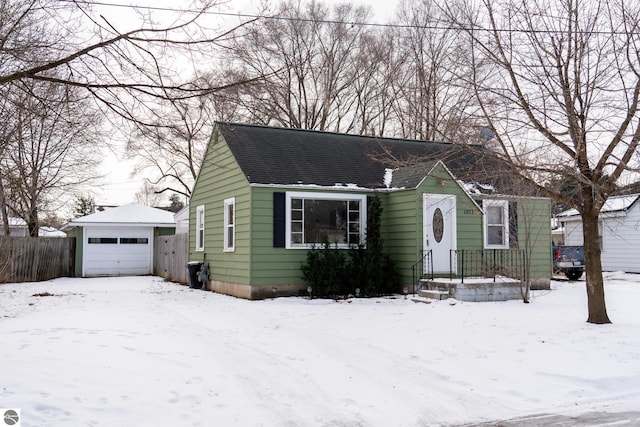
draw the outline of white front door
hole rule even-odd
[[[423,247],[426,252],[431,250],[433,265],[433,273],[437,274],[450,273],[450,256],[451,250],[456,250],[456,195],[423,194]],[[428,265],[425,261],[425,270],[428,270]]]

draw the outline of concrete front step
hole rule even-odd
[[[427,282],[421,282],[425,289],[419,292],[420,295],[437,300],[451,298],[461,301],[477,302],[490,301],[503,301],[521,298],[522,284],[519,280],[505,277],[490,278],[480,277],[472,277],[463,279],[450,279],[436,278]]]
[[[433,299],[440,300],[449,298],[449,291],[433,290],[429,289],[419,290],[419,295],[420,297]]]

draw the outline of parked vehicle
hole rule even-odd
[[[582,275],[584,271],[584,250],[583,246],[553,246],[552,250],[553,264],[553,268],[554,274],[562,273],[570,280],[578,280]]]

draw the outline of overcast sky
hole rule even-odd
[[[104,177],[94,189],[92,196],[97,204],[120,205],[136,201],[135,195],[143,185],[144,181],[143,177],[131,175],[136,161],[124,158],[124,142],[113,141],[118,146],[113,150],[105,150],[102,171]],[[129,9],[120,7],[105,7],[99,11],[110,22],[118,22],[120,32],[135,24],[134,16]],[[397,0],[376,0],[363,3],[371,5],[373,9],[374,15],[372,22],[379,23],[386,23],[394,15]],[[230,0],[225,6],[223,10],[227,12],[243,14],[254,14],[260,10],[260,0]],[[160,1],[156,0],[137,0],[135,4],[149,5],[155,7],[176,7],[177,2],[173,0]],[[322,0],[327,3],[332,4],[340,3],[340,0]],[[169,193],[162,200],[168,204]],[[112,0],[113,3],[120,3],[120,0]],[[279,2],[268,2],[275,6]],[[126,24],[130,19],[132,24]]]

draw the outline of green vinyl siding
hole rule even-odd
[[[518,223],[518,247],[525,250],[527,259],[531,264],[531,278],[550,278],[552,274],[551,247],[551,205],[549,199],[539,198],[521,198],[516,200],[518,211],[517,219]]]
[[[163,236],[174,235],[175,233],[175,227],[155,227],[154,230],[154,236]]]
[[[308,249],[273,248],[274,217],[273,212],[273,193],[278,192],[294,191],[301,192],[300,188],[282,188],[252,186],[252,222],[251,268],[252,274],[251,285],[287,285],[304,284],[301,271],[301,266],[306,260]],[[331,192],[350,194],[372,194],[347,191],[334,190]],[[303,191],[311,193],[318,192],[327,193],[327,189]]]
[[[83,227],[74,227],[66,233],[68,237],[75,237],[75,248],[74,273],[75,277],[82,277],[83,253],[83,237],[84,231]]]
[[[525,251],[526,261],[531,262],[530,274],[531,278],[550,278],[552,274],[551,251],[551,207],[550,200],[546,198],[507,196],[484,196],[480,199],[505,200],[509,201],[511,209],[516,208],[515,218],[517,218],[517,229],[516,248]]]
[[[250,220],[251,205],[249,184],[224,141],[216,132],[212,137],[190,201],[189,216],[189,261],[207,261],[210,265],[210,277],[214,280],[242,284],[250,284]],[[224,252],[224,200],[235,196],[235,247],[233,252]],[[195,251],[196,233],[196,210],[199,205],[205,205],[204,242],[204,251]]]
[[[411,283],[412,279],[411,267],[422,257],[421,223],[422,219],[422,195],[414,189],[388,193],[382,199],[382,205],[383,209],[381,225],[381,234],[383,241],[383,250],[394,260],[401,284]]]
[[[391,256],[395,263],[402,283],[409,284],[412,280],[412,266],[423,257],[423,194],[448,194],[456,196],[456,221],[457,239],[456,243],[458,249],[482,249],[482,215],[479,208],[443,166],[439,165],[423,181],[416,189],[393,191],[383,198],[383,204],[382,237],[385,251]]]
[[[252,254],[251,259],[252,285],[275,285],[298,284],[303,283],[300,270],[300,266],[306,258],[306,251],[273,247],[273,224],[274,220],[273,209],[273,193],[286,191],[280,188],[276,189],[267,187],[252,187],[253,208],[252,213]]]

